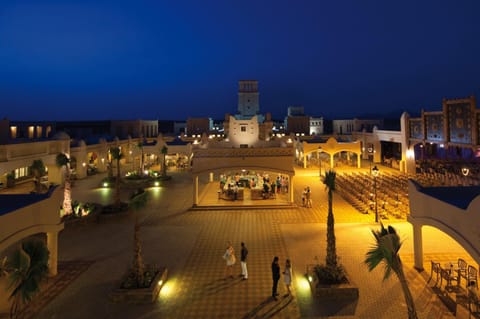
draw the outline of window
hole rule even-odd
[[[246,126],[241,126],[241,132],[246,132]]]
[[[15,126],[11,126],[10,128],[11,138],[13,139],[17,137],[17,127]]]

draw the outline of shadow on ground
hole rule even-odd
[[[358,298],[338,299],[320,298],[310,299],[299,298],[298,302],[300,311],[302,317],[317,317],[340,316],[354,316],[357,306],[358,302]]]
[[[262,319],[273,318],[284,309],[293,301],[293,297],[290,295],[286,295],[277,299],[279,300],[275,300],[271,297],[267,298],[250,311],[243,316],[242,319],[253,319],[251,318]]]

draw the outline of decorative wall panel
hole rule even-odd
[[[441,114],[425,114],[426,134],[426,140],[434,142],[440,142],[445,140],[443,129],[444,122],[443,121],[443,115]]]
[[[410,138],[415,139],[423,139],[424,137],[423,138],[422,120],[420,119],[411,119],[409,120]]]
[[[474,119],[471,109],[470,103],[461,102],[455,103],[447,104],[447,112],[450,138],[450,142],[454,143],[465,144],[471,144],[473,139],[472,138],[472,122]]]

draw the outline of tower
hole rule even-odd
[[[239,80],[238,103],[238,119],[248,119],[258,114],[259,114],[259,102],[258,81],[254,80]]]

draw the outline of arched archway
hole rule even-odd
[[[348,154],[352,153],[356,155],[357,159],[357,167],[360,168],[361,166],[361,144],[359,141],[351,142],[338,142],[335,138],[331,137],[325,142],[309,141],[303,141],[301,145],[302,147],[303,158],[304,168],[306,168],[307,156],[308,154],[317,153],[320,158],[320,153],[324,153],[328,154],[329,158],[329,168],[332,169],[335,167],[334,155],[345,151]]]

